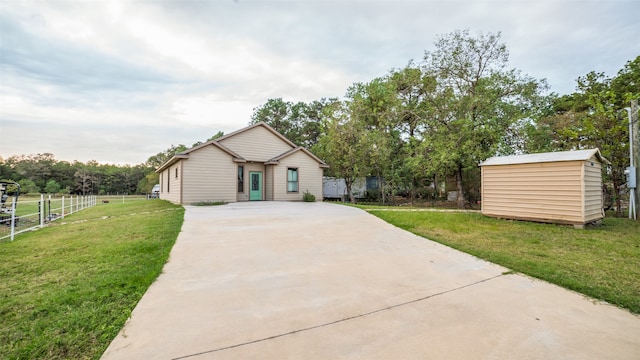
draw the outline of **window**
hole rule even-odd
[[[237,192],[239,193],[243,193],[244,191],[244,167],[242,166],[238,166],[237,181]]]
[[[298,192],[298,169],[296,168],[288,168],[287,171],[287,191],[290,192]]]
[[[170,191],[170,168],[167,172],[167,193],[171,192]]]
[[[177,180],[178,176],[178,169],[176,166],[175,173],[175,177]]]

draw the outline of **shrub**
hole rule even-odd
[[[303,201],[306,202],[315,202],[316,200],[315,195],[311,194],[308,190],[304,190],[306,191],[303,194]]]

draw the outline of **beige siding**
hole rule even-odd
[[[316,161],[303,152],[299,151],[282,159],[278,165],[274,167],[273,180],[273,200],[280,201],[301,201],[304,192],[307,191],[315,195],[317,201],[322,201],[322,182],[323,170]],[[298,168],[299,191],[296,193],[287,193],[287,169],[290,167]]]
[[[598,161],[584,161],[584,180],[585,192],[584,215],[586,222],[597,220],[604,217],[603,208],[601,169],[601,165]]]
[[[221,144],[231,149],[246,160],[264,162],[284,153],[293,148],[288,144],[265,128],[261,126],[258,126],[220,141]]]
[[[182,188],[181,177],[181,162],[179,161],[163,171],[160,176],[160,181],[161,187],[160,198],[178,204],[181,202],[181,192]],[[178,177],[175,176],[177,169],[178,171]]]
[[[188,159],[182,161],[184,164],[184,188],[182,201],[183,205],[201,201],[217,201],[232,202],[236,201],[237,185],[237,164],[233,162],[231,156],[213,145],[204,147],[190,153]]]
[[[482,166],[482,213],[488,215],[507,218],[514,218],[544,221],[554,221],[570,223],[584,223],[583,212],[583,188],[582,181],[583,161],[570,161],[568,162],[559,162]]]
[[[265,190],[265,200],[273,201],[274,179],[274,171],[278,167],[274,165],[267,165],[265,170],[264,180]]]

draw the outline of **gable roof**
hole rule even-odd
[[[197,150],[211,145],[216,147],[230,155],[233,159],[234,162],[244,162],[248,161],[238,154],[219,142],[258,127],[262,127],[292,147],[292,149],[269,160],[264,164],[278,164],[281,159],[301,150],[318,162],[322,168],[328,168],[328,165],[305,148],[298,146],[264,122],[253,124],[228,134],[193,147],[180,153],[175,154],[173,157],[156,169],[158,173],[169,167],[182,159],[188,159],[190,153]]]
[[[253,124],[223,136],[212,141],[219,142],[242,133],[248,131],[257,127],[263,127],[280,139],[292,147],[298,146],[285,137],[270,126],[264,122],[258,122],[260,123]]]
[[[301,151],[319,163],[321,168],[329,168],[329,165],[328,165],[304,147],[299,146],[275,157],[264,163],[268,165],[273,164],[277,164],[283,159],[299,151]]]
[[[553,152],[529,154],[492,157],[479,164],[481,166],[506,165],[533,163],[560,162],[565,161],[587,161],[595,156],[601,163],[610,163],[601,154],[598,148],[593,149],[570,151]]]
[[[155,170],[155,172],[160,172],[169,167],[177,162],[181,159],[188,159],[190,153],[199,149],[203,148],[207,146],[214,146],[227,153],[232,157],[234,162],[246,162],[246,160],[236,153],[229,149],[223,145],[216,142],[213,140],[193,147],[185,151],[176,154],[170,159]]]

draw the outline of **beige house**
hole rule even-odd
[[[579,226],[604,218],[601,175],[602,163],[608,163],[601,155],[598,149],[493,157],[481,163],[482,183],[481,187],[482,203],[482,214],[490,216],[504,218],[568,224]]]
[[[275,201],[301,201],[304,192],[309,191],[317,200],[322,200],[322,186],[323,170],[329,166],[302,146],[297,146],[266,124],[261,122],[192,148],[176,155],[156,170],[159,174],[160,198],[176,203],[185,204],[207,201],[218,201],[227,202],[268,200]]]

